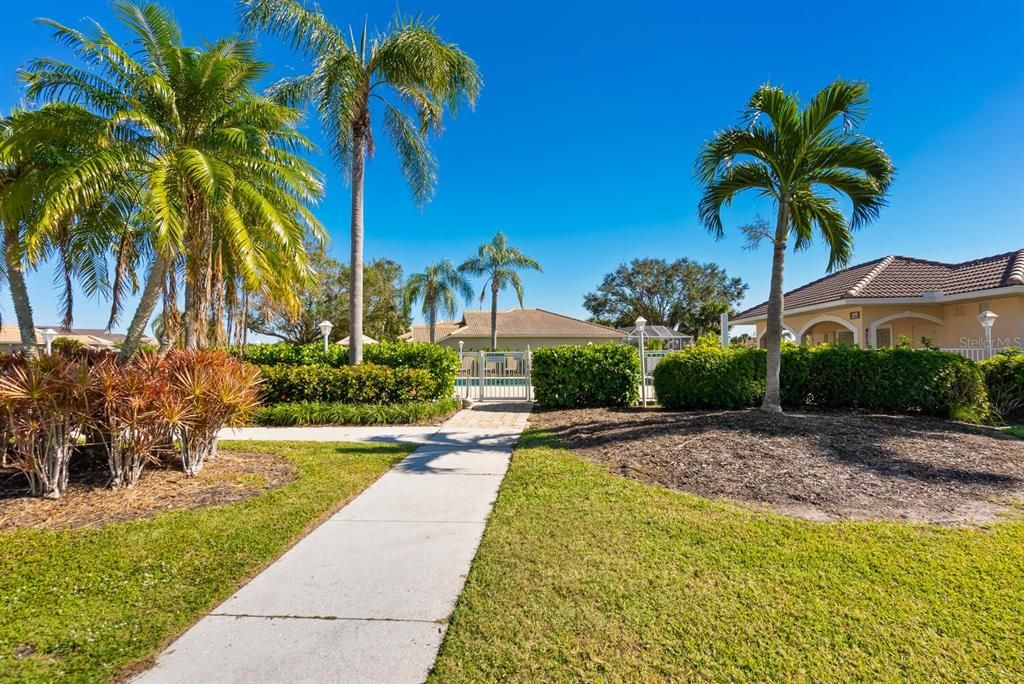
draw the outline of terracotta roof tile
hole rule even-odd
[[[829,275],[785,294],[785,308],[790,310],[852,298],[907,298],[922,297],[929,293],[952,295],[1024,284],[1024,249],[955,264],[898,256],[889,256],[845,269]],[[767,312],[767,301],[735,315],[734,321],[760,316]]]

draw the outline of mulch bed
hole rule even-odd
[[[0,469],[0,530],[30,527],[52,529],[97,527],[113,522],[149,517],[159,512],[187,508],[197,508],[234,502],[286,484],[294,478],[293,466],[285,460],[274,455],[222,450],[216,458],[207,460],[202,471],[194,478],[185,477],[179,462],[148,464],[138,483],[131,489],[114,491],[106,488],[107,474],[104,463],[79,459],[73,460],[68,490],[61,499],[54,501],[27,496],[27,484],[23,476],[15,471]]]
[[[534,412],[530,424],[553,431],[568,447],[624,476],[711,498],[726,498],[768,507],[786,514],[813,520],[858,519],[900,519],[952,525],[977,524],[1024,513],[1024,441],[986,428],[922,417],[845,414],[788,413],[777,417],[756,410],[687,412],[632,409],[585,409]]]

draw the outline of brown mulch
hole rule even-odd
[[[989,429],[924,417],[837,414],[789,413],[776,417],[756,410],[684,412],[632,409],[585,409],[534,412],[530,424],[553,431],[567,447],[623,476],[711,498],[725,498],[768,507],[783,513],[814,520],[857,519],[902,519],[953,525],[984,523],[1007,515],[1019,516],[1024,510],[1024,441]]]
[[[295,478],[292,465],[279,457],[267,454],[222,450],[216,458],[207,460],[202,471],[194,478],[185,477],[178,462],[147,465],[138,483],[132,489],[112,490],[105,487],[107,476],[104,463],[82,459],[73,460],[68,490],[61,499],[54,501],[27,496],[27,484],[23,476],[15,471],[0,469],[0,530],[28,527],[54,529],[97,527],[113,522],[149,517],[159,512],[187,508],[197,508],[234,502],[286,484]]]

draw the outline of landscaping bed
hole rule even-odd
[[[756,410],[679,412],[633,409],[590,409],[535,412],[530,423],[551,430],[566,446],[621,475],[707,497],[733,499],[808,519],[900,519],[950,524],[981,523],[1024,512],[1024,441],[993,430],[931,418],[840,413],[790,413],[772,416]]]
[[[73,462],[68,490],[60,500],[47,500],[27,495],[22,476],[18,473],[0,468],[0,531],[24,527],[59,529],[100,526],[107,523],[149,517],[158,512],[186,508],[197,508],[234,502],[286,484],[294,478],[292,463],[275,455],[245,451],[221,451],[217,458],[209,460],[197,476],[189,477],[183,472],[180,463],[163,463],[149,466],[133,489],[113,490],[105,486],[109,475],[104,464],[91,463],[83,459]]]

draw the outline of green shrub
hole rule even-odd
[[[1024,351],[1016,349],[1009,349],[984,361],[979,364],[983,372],[994,419],[1000,422],[1007,422],[1024,417]]]
[[[701,344],[667,355],[655,368],[653,373],[655,390],[659,403],[667,408],[679,409],[700,408],[713,408],[736,409],[752,405],[764,394],[765,353],[761,350],[754,350],[743,348],[725,348]]]
[[[641,371],[639,356],[635,348],[627,345],[566,345],[536,349],[532,356],[532,377],[536,401],[543,407],[578,407],[627,406],[638,402]]]
[[[915,413],[975,421],[984,420],[988,409],[984,380],[978,365],[957,355],[928,350],[904,348],[869,350],[844,345],[809,348],[786,344],[782,352],[781,389],[783,402],[786,406],[831,409],[855,409],[899,413]],[[673,409],[710,408],[733,409],[756,405],[763,395],[767,353],[762,349],[696,347],[668,355],[654,371],[655,387],[659,403]]]
[[[454,385],[459,366],[458,354],[453,350],[436,344],[413,342],[383,342],[364,346],[363,356],[366,363],[395,368],[409,368],[425,370],[431,373],[438,384],[436,397],[454,395]],[[261,366],[302,366],[313,365],[337,368],[348,367],[348,348],[333,343],[325,352],[322,342],[300,345],[281,342],[273,344],[257,344],[232,348],[230,353],[243,360]]]
[[[434,398],[450,397],[454,395],[455,380],[459,369],[459,354],[453,349],[425,342],[392,342],[364,346],[364,361],[393,368],[409,368],[425,370],[434,377],[438,385]]]
[[[412,368],[391,368],[384,366],[364,363],[358,366],[333,367],[313,365],[282,365],[261,367],[263,378],[262,390],[265,403],[270,404],[293,402],[335,402],[347,404],[396,404],[417,401],[430,401],[446,396],[438,393],[439,383],[428,371]]]
[[[460,402],[452,397],[433,401],[413,402],[389,405],[373,404],[351,404],[320,402],[283,403],[261,408],[253,414],[252,422],[259,425],[274,426],[318,425],[392,425],[418,423],[448,416],[459,408]]]

